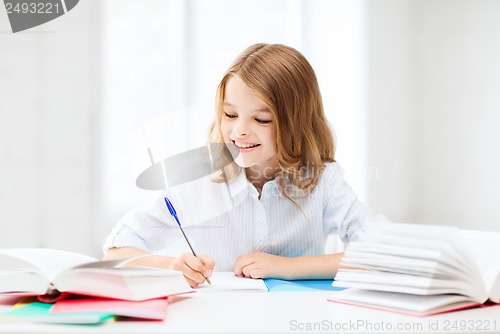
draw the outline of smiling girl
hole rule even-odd
[[[180,236],[160,197],[150,208],[136,209],[125,216],[113,230],[104,247],[106,259],[145,254],[155,254],[138,260],[133,264],[155,266],[180,270],[192,286],[203,283],[213,270],[233,271],[236,275],[257,278],[303,279],[308,278],[332,278],[338,270],[343,253],[325,254],[325,243],[329,235],[337,233],[344,242],[350,242],[369,222],[386,219],[373,213],[358,200],[354,192],[344,180],[341,168],[334,160],[335,147],[332,133],[325,117],[318,83],[312,67],[303,55],[293,48],[278,44],[254,44],[240,54],[225,74],[217,90],[216,116],[210,132],[210,142],[226,143],[236,162],[228,170],[230,180],[245,178],[249,195],[229,211],[186,230],[199,253],[207,254],[196,257],[187,252],[173,256],[159,255],[160,251],[173,243]]]

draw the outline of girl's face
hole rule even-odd
[[[256,95],[251,90],[238,76],[235,75],[227,81],[225,89],[225,98],[223,102],[223,113],[221,123],[221,129],[224,141],[228,146],[234,157],[237,164],[242,167],[258,166],[275,168],[277,164],[275,145],[275,140],[273,132],[272,115],[269,109],[263,101]]]

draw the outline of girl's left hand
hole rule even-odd
[[[235,265],[233,270],[236,276],[254,278],[269,278],[269,277],[286,279],[288,276],[287,271],[291,270],[289,263],[290,259],[285,257],[270,254],[261,252],[256,252],[240,256],[236,260]]]

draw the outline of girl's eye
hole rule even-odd
[[[271,123],[271,120],[256,119],[257,122],[261,124],[267,124]]]
[[[238,116],[234,114],[230,114],[226,112],[224,113],[225,115],[225,117],[230,118],[235,118]]]

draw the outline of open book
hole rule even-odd
[[[94,258],[76,253],[52,249],[36,248],[20,249],[0,249],[0,294],[38,295],[42,301],[53,301],[62,293],[68,293],[137,301],[168,296],[193,291],[180,272],[150,267],[120,267],[132,259],[101,261]]]
[[[351,242],[347,248],[341,264],[350,269],[340,269],[332,284],[337,287],[351,288],[331,294],[330,300],[340,302],[416,315],[428,315],[477,306],[486,303],[500,303],[500,234],[492,232],[466,231],[457,228],[440,226],[387,223],[380,223],[369,227],[361,236],[360,240]]]

